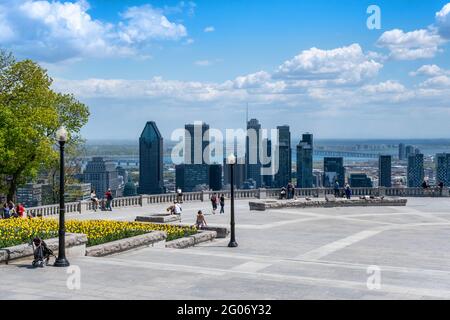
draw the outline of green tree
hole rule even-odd
[[[57,163],[58,155],[55,143],[55,133],[60,126],[64,125],[75,142],[79,136],[80,129],[87,123],[89,115],[88,107],[75,99],[72,95],[56,93],[51,89],[52,79],[48,76],[47,72],[36,63],[30,60],[17,61],[10,55],[0,50],[0,176],[6,177],[5,191],[9,200],[14,199],[17,187],[36,175],[42,166],[51,166]]]

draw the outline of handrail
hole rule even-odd
[[[376,188],[352,188],[352,196],[390,196],[413,197],[450,197],[449,187],[439,188],[430,188],[426,189],[420,188],[405,188],[397,187],[389,188],[380,187]],[[111,203],[112,207],[141,207],[161,203],[172,203],[179,200],[177,194],[173,193],[165,193],[167,194],[147,195],[142,195],[127,197],[121,197],[113,199]],[[235,198],[240,199],[263,198],[279,198],[281,189],[269,189],[259,188],[261,189],[239,190],[235,190]],[[224,194],[225,197],[230,198],[230,190],[225,190],[221,191],[205,191],[182,193],[182,202],[201,201],[208,201],[214,193],[220,194]],[[295,188],[295,197],[323,197],[329,194],[334,194],[334,188]],[[89,200],[84,201],[65,203],[66,213],[81,213],[94,210],[93,202]],[[59,204],[27,208],[28,213],[34,216],[50,216],[59,214]]]

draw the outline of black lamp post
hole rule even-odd
[[[64,146],[68,136],[67,130],[62,126],[56,133],[57,138],[60,146],[60,182],[59,195],[60,199],[59,222],[59,243],[58,256],[53,266],[60,267],[67,267],[70,265],[68,260],[66,259],[65,248],[65,205],[64,196],[65,192],[64,187],[65,183],[64,156]]]
[[[234,154],[230,154],[228,157],[228,164],[230,165],[230,169],[231,197],[231,201],[230,205],[231,211],[231,218],[230,227],[231,231],[230,240],[228,247],[237,247],[238,245],[235,239],[235,226],[234,205],[234,167],[236,163],[236,158]]]

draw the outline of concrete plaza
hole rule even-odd
[[[0,291],[3,297],[10,299],[112,299],[359,299],[450,299],[450,198],[409,198],[407,207],[324,208],[312,209],[284,209],[261,212],[248,211],[248,201],[236,201],[236,236],[239,248],[227,248],[228,239],[220,239],[188,249],[167,249],[159,246],[143,248],[103,258],[82,257],[70,259],[71,264],[80,268],[80,290],[68,289],[66,270],[52,267],[30,270],[28,262],[22,261],[0,266]],[[117,209],[110,213],[89,213],[81,215],[69,215],[68,218],[133,220],[138,215],[162,212],[168,205]],[[196,211],[200,209],[207,213],[206,219],[209,225],[229,226],[229,206],[224,215],[211,215],[210,202],[193,202],[183,204],[182,223],[194,223]],[[367,282],[379,268],[380,288],[368,287]]]

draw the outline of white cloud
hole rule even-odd
[[[212,65],[213,63],[212,61],[208,60],[197,60],[199,61],[195,61],[195,65],[203,67],[207,67]]]
[[[205,28],[204,31],[205,33],[214,32],[215,30],[216,29],[212,26],[209,26]]]
[[[450,89],[450,77],[445,75],[439,75],[441,76],[436,76],[428,79],[421,83],[419,87],[425,88],[442,89],[440,88]]]
[[[449,73],[448,71],[442,69],[438,66],[433,64],[434,65],[424,65],[420,67],[417,71],[411,72],[410,71],[410,76],[436,76],[444,74]]]
[[[21,0],[5,0],[4,4],[0,6],[0,45],[7,46],[15,52],[45,62],[55,62],[86,57],[129,56],[149,55],[139,50],[153,40],[177,40],[187,35],[186,29],[183,25],[171,22],[158,10],[147,5],[140,7],[129,8],[122,15],[122,20],[116,25],[93,19],[89,13],[89,3],[85,0],[81,0],[74,2]]]
[[[446,39],[450,39],[450,3],[447,3],[440,11],[436,13],[436,23],[439,33],[442,37]]]
[[[350,84],[355,84],[374,77],[378,74],[378,71],[382,68],[382,64],[379,63],[365,55],[359,44],[353,44],[349,46],[330,50],[323,50],[315,48],[304,51],[292,59],[285,62],[280,66],[275,74],[275,77],[283,79],[314,81],[321,80],[326,83],[331,83],[339,85]]]
[[[439,46],[444,42],[439,35],[430,30],[421,29],[410,32],[405,32],[399,29],[396,29],[384,32],[378,40],[377,44],[379,47],[386,48],[390,51],[390,56],[395,59],[400,60],[412,60],[424,58],[433,58],[439,50]]]
[[[364,54],[360,46],[356,45],[330,50],[313,49],[304,51],[299,55],[281,65],[273,74],[266,71],[261,71],[241,76],[219,83],[212,83],[166,80],[160,77],[145,81],[122,80],[90,79],[82,81],[71,81],[60,79],[55,80],[55,88],[63,92],[70,91],[81,97],[88,98],[110,97],[125,98],[137,97],[147,99],[151,98],[168,99],[183,101],[244,101],[249,99],[265,103],[277,101],[294,105],[298,103],[300,97],[323,100],[324,92],[321,90],[330,90],[339,88],[340,92],[344,91],[343,87],[363,85],[377,74],[382,65],[368,58]],[[194,63],[200,66],[210,66],[214,61],[206,60],[199,60]],[[387,82],[386,86],[397,87],[401,85]],[[331,100],[337,97],[337,92],[330,96]],[[345,96],[341,92],[341,98]]]
[[[121,15],[125,22],[120,22],[118,35],[120,39],[129,44],[141,43],[145,43],[151,40],[177,40],[187,35],[186,29],[183,25],[170,22],[159,10],[155,9],[149,5],[145,5],[140,7],[133,7],[129,8]]]
[[[374,85],[367,85],[362,87],[362,90],[368,93],[374,94],[381,93],[402,93],[406,91],[406,87],[397,81],[387,80],[389,81],[379,83]]]

